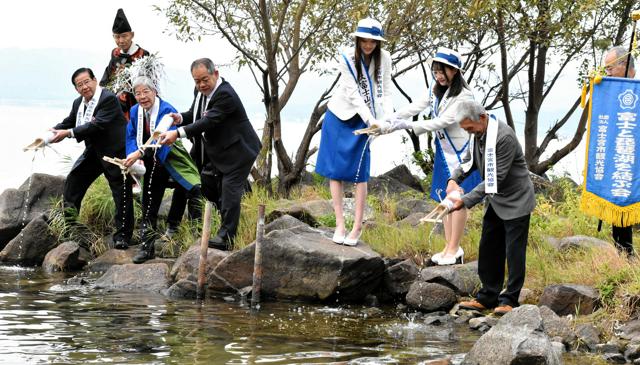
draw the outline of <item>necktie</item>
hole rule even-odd
[[[206,111],[207,103],[207,96],[205,95],[203,95],[201,105],[201,109],[200,118],[204,117]]]
[[[150,136],[150,119],[149,114],[148,112],[144,112],[144,132],[145,136]]]

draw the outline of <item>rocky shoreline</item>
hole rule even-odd
[[[574,283],[548,285],[537,299],[529,290],[523,290],[520,300],[524,304],[502,318],[457,308],[460,298],[473,295],[480,285],[476,262],[450,266],[419,267],[412,259],[382,257],[362,241],[355,247],[336,245],[331,241],[332,229],[321,225],[322,217],[332,212],[330,200],[316,200],[298,203],[283,204],[282,208],[268,212],[262,249],[263,273],[262,297],[268,300],[279,300],[330,303],[362,303],[373,307],[391,303],[424,313],[421,320],[432,326],[445,326],[449,323],[465,323],[482,334],[462,364],[561,364],[561,353],[568,351],[599,353],[602,358],[613,363],[640,363],[640,319],[620,324],[613,337],[603,343],[603,336],[593,324],[577,324],[576,317],[593,313],[600,305],[600,294],[596,288]],[[0,197],[0,264],[42,267],[46,272],[65,271],[78,273],[69,283],[87,284],[83,278],[90,274],[100,276],[91,285],[97,288],[143,292],[158,292],[173,298],[195,299],[199,248],[197,241],[178,258],[158,258],[139,265],[131,263],[137,247],[126,250],[110,249],[94,258],[83,242],[59,242],[49,229],[51,200],[62,195],[63,177],[36,174],[18,189],[7,189]],[[255,242],[239,250],[231,252],[208,249],[207,295],[211,297],[231,297],[236,300],[250,295]],[[403,169],[398,169],[373,180],[371,191],[397,194],[420,187],[416,179]],[[407,198],[399,201],[396,213],[398,224],[417,225],[417,220],[433,207],[421,199]],[[592,237],[575,236],[559,239],[549,237],[548,242],[560,252],[588,247],[616,251],[610,244]]]

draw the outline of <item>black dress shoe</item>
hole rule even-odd
[[[215,238],[209,240],[208,243],[208,247],[211,248],[226,251],[230,250],[230,243],[221,237],[217,236],[213,237]]]
[[[115,249],[124,250],[128,249],[129,245],[126,241],[121,240],[117,240],[116,242],[115,240],[114,247]]]
[[[155,258],[155,247],[153,242],[149,243],[144,243],[140,248],[139,253],[134,256],[132,260],[135,264],[139,264]]]

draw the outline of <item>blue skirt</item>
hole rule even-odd
[[[329,110],[327,110],[322,124],[320,145],[316,165],[316,173],[330,179],[351,182],[365,182],[369,180],[370,174],[370,153],[368,139],[368,135],[354,135],[353,131],[368,127],[358,114],[346,121],[341,120]]]
[[[439,202],[446,197],[447,182],[451,175],[451,172],[446,162],[442,148],[439,143],[436,143],[436,147],[433,171],[432,176],[432,182],[431,186],[430,197],[437,202]],[[473,171],[460,185],[465,194],[474,189],[482,180],[482,178],[478,170],[474,167]]]

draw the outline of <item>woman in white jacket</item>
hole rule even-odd
[[[429,60],[435,81],[433,88],[425,93],[422,98],[399,110],[394,114],[392,130],[412,128],[417,135],[430,131],[434,132],[436,148],[430,197],[439,202],[446,197],[447,181],[452,171],[460,165],[462,160],[471,146],[471,139],[468,133],[461,128],[455,120],[457,106],[461,101],[474,99],[473,94],[461,74],[462,64],[460,53],[446,48],[439,48],[435,56]],[[447,243],[443,251],[433,256],[431,260],[440,265],[450,265],[463,260],[463,251],[460,245],[460,241],[468,215],[466,209],[462,209],[446,216],[444,223],[445,237]],[[461,188],[466,191],[472,190],[481,180],[479,173],[475,171],[461,184]],[[430,119],[413,122],[405,120],[427,109],[430,114]]]
[[[333,238],[334,242],[351,246],[356,246],[362,230],[363,216],[367,193],[367,184],[370,174],[369,136],[363,135],[353,135],[354,131],[374,124],[381,125],[381,120],[393,113],[391,94],[391,58],[389,53],[381,49],[381,45],[384,40],[381,24],[372,18],[360,20],[356,32],[351,34],[355,39],[355,49],[341,53],[339,67],[341,74],[339,83],[328,104],[328,108],[323,121],[320,144],[316,166],[316,173],[330,179],[330,187],[336,220],[336,228]],[[355,205],[354,224],[347,236],[342,204],[344,190],[343,181],[355,182]]]

